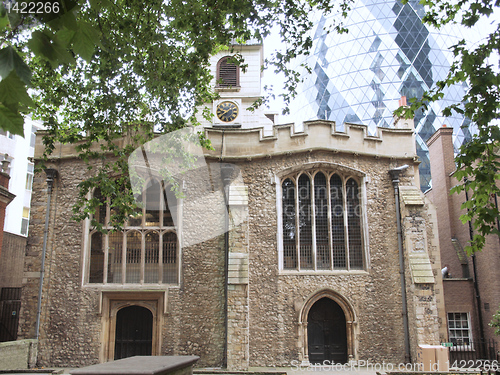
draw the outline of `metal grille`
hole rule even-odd
[[[284,269],[297,269],[296,226],[296,213],[295,190],[295,186],[292,180],[288,178],[282,184],[282,205],[283,209],[282,213],[283,227],[283,235]]]
[[[123,232],[114,232],[109,235],[109,250],[108,257],[109,261],[108,270],[108,274],[107,283],[122,283],[122,259],[123,237]]]
[[[313,269],[312,244],[312,224],[311,220],[312,216],[312,211],[311,200],[312,196],[310,179],[308,175],[303,174],[299,177],[298,184],[298,203],[299,211],[298,215],[299,219],[299,230],[300,252],[300,269]]]
[[[129,306],[118,311],[116,318],[115,356],[114,357],[115,360],[139,355],[148,356],[152,354],[152,345],[153,315],[150,310],[140,306]]]
[[[328,196],[327,181],[325,175],[319,171],[314,178],[314,197],[316,244],[316,265],[317,269],[331,269],[331,264],[328,223]]]
[[[332,247],[333,253],[333,263],[334,269],[345,269],[346,267],[345,232],[344,221],[344,211],[343,194],[342,179],[335,173],[330,179],[331,216]]]
[[[159,270],[158,266],[159,258],[159,234],[156,232],[148,232],[145,236],[145,258],[144,281],[146,283],[155,283],[159,282]]]
[[[140,283],[141,247],[142,237],[140,232],[136,231],[131,231],[127,233],[126,252],[126,283]]]
[[[91,237],[91,244],[89,272],[89,283],[103,283],[104,277],[104,252],[103,235],[99,232],[94,232]]]
[[[346,188],[346,197],[348,221],[349,245],[349,261],[351,269],[362,269],[363,267],[362,245],[361,228],[361,209],[359,197],[359,191],[357,182],[352,178],[347,181]]]
[[[219,64],[218,86],[223,87],[231,87],[238,86],[238,67],[233,63],[228,62],[229,56],[221,60]]]
[[[177,236],[174,232],[169,232],[163,235],[163,283],[173,283],[177,282]]]

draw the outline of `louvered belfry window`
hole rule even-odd
[[[227,56],[219,60],[217,67],[217,87],[239,87],[239,70],[238,66],[233,63],[229,61],[231,57]]]
[[[357,178],[325,170],[316,170],[300,172],[286,177],[282,182],[282,219],[283,269],[288,270],[308,271],[313,270],[362,270],[364,266],[364,252],[362,224],[362,208],[361,191]]]

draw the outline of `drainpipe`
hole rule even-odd
[[[45,269],[45,261],[47,245],[48,231],[49,222],[50,214],[50,206],[52,189],[54,180],[57,176],[57,170],[50,168],[49,169],[45,169],[47,186],[47,195],[48,193],[46,210],[45,227],[44,232],[42,253],[41,266],[39,287],[38,300],[37,312],[36,329],[36,338],[38,341],[40,330],[40,324],[41,308],[43,285]]]
[[[473,271],[474,276],[473,279],[478,316],[480,339],[480,346],[482,353],[485,353],[484,340],[484,330],[481,303],[480,291],[479,291],[477,274],[476,263],[476,258],[475,254],[472,254],[471,259],[472,259]],[[468,221],[470,241],[472,241],[474,233],[473,232],[472,221]],[[466,187],[465,192],[466,202],[469,200],[467,188]],[[467,179],[464,179],[464,183],[466,186],[468,182]],[[466,210],[469,211],[469,209]]]
[[[406,363],[411,363],[411,358],[409,338],[408,313],[405,277],[404,260],[402,235],[401,224],[400,204],[399,189],[399,176],[404,170],[408,168],[408,164],[391,170],[389,172],[394,187],[394,191],[396,206],[397,230],[398,242],[399,258],[401,290],[402,294],[402,310],[404,334],[405,354],[405,359]]]

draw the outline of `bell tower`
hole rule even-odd
[[[262,96],[261,87],[263,56],[263,47],[261,43],[251,41],[243,45],[235,45],[230,49],[220,51],[211,58],[211,72],[213,77],[212,86],[221,98],[205,106],[211,106],[213,116],[211,122],[204,120],[200,121],[203,127],[234,128],[246,129],[262,127],[266,130],[271,131],[274,122],[265,115],[263,109],[259,108],[254,111],[247,110],[254,102]],[[244,59],[244,67],[239,66],[235,58],[238,54]]]

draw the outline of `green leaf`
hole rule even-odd
[[[59,31],[56,33],[58,39],[62,44],[64,46],[67,48],[71,45],[73,38],[75,34],[75,31],[65,28],[64,28]]]
[[[28,46],[37,56],[46,58],[51,64],[53,68],[57,67],[60,64],[66,63],[67,64],[71,64],[75,62],[73,57],[66,48],[59,43],[57,39],[52,36],[38,30],[32,33],[32,38],[28,42]]]
[[[13,71],[8,77],[0,81],[0,102],[4,105],[13,108],[17,107],[19,103],[27,107],[34,107],[34,103],[28,94],[25,85],[17,75]]]
[[[60,30],[64,28],[75,31],[77,30],[77,21],[75,16],[75,12],[79,7],[74,6],[71,10],[64,14],[60,13],[60,16],[56,18],[50,20],[50,22],[47,22],[48,26],[52,28],[55,31]]]
[[[74,0],[57,0],[57,5],[54,0],[41,0],[42,3],[46,4],[51,11],[34,14],[36,18],[43,23],[48,24],[52,29],[57,30],[64,26],[68,27],[71,17],[72,13],[79,8],[78,1]],[[70,12],[71,14],[69,19],[64,19]],[[55,9],[58,12],[54,12]]]
[[[82,21],[78,23],[78,29],[74,37],[73,42],[73,48],[75,52],[88,62],[90,62],[93,56],[95,50],[96,42],[100,41],[100,36],[99,31],[90,24],[86,22]]]
[[[0,105],[0,127],[4,130],[11,132],[9,133],[20,135],[24,137],[23,127],[24,121],[23,117],[20,113],[11,111],[10,109],[1,104]]]
[[[11,28],[14,29],[18,27],[21,23],[22,20],[20,16],[20,13],[13,11],[11,11],[7,13],[7,14]]]
[[[14,70],[19,78],[26,84],[29,85],[31,80],[31,71],[27,64],[25,64],[21,57],[16,52],[13,47],[9,46],[0,51],[0,77],[4,79]]]
[[[7,27],[10,23],[7,12],[3,3],[0,3],[0,31],[1,31]]]

